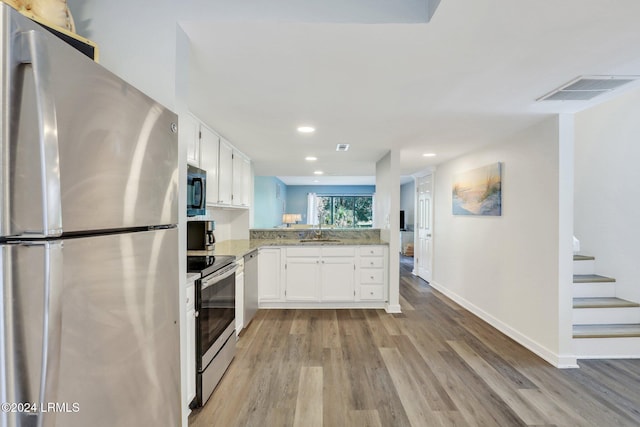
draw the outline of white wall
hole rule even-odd
[[[398,189],[400,185],[400,160],[399,151],[393,149],[376,163],[376,186],[374,216],[374,228],[380,228],[381,240],[389,243],[389,301],[386,308],[387,312],[400,312],[399,297],[399,248],[400,244],[399,221],[400,199]]]
[[[175,2],[171,0],[156,0],[152,2],[115,0],[106,1],[88,0],[67,0],[76,23],[78,34],[96,42],[99,49],[100,63],[162,104],[172,109],[176,109],[175,91],[177,55]]]
[[[185,0],[181,1],[165,0],[144,1],[128,0],[67,0],[76,23],[78,34],[98,43],[101,64],[169,108],[175,108],[174,97],[176,58],[176,27],[180,21],[189,20],[209,21],[213,24],[217,21],[333,22],[384,23],[428,22],[440,0],[397,0],[393,2],[382,0],[326,0],[321,2],[308,0],[274,0],[267,2],[259,0],[248,0],[240,2],[229,2],[205,0]]]
[[[560,302],[559,281],[560,274],[559,259],[566,259],[565,265],[570,262],[571,253],[559,254],[560,235],[559,222],[559,118],[553,116],[501,143],[464,156],[439,166],[435,173],[434,206],[434,260],[432,285],[556,366],[575,364],[575,360],[565,354],[572,350],[560,345],[560,328],[564,331],[572,325],[559,325],[559,306],[570,311],[570,300]],[[452,181],[455,174],[490,164],[496,162],[503,162],[502,217],[452,216]],[[569,241],[571,230],[565,230],[562,240]]]
[[[581,253],[596,256],[596,273],[617,278],[617,297],[640,302],[640,228],[638,220],[640,209],[640,168],[637,164],[640,160],[640,90],[636,90],[604,104],[576,114],[575,173],[575,233],[581,244]]]
[[[215,221],[215,236],[216,242],[220,242],[228,240],[249,240],[250,209],[224,208],[216,208],[208,207],[207,212]]]

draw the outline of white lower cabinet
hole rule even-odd
[[[361,246],[359,249],[359,288],[358,299],[362,301],[385,301],[387,298],[387,260],[388,258],[386,254],[387,248],[383,246]]]
[[[259,303],[265,301],[282,301],[280,281],[281,282],[281,248],[261,248],[258,253],[258,299]]]
[[[346,301],[353,301],[355,298],[355,280],[356,266],[354,257],[356,248],[352,247],[347,248],[341,247],[337,253],[331,248],[325,248],[321,261],[321,282],[320,286],[321,292],[321,301],[333,301],[337,302]]]
[[[355,247],[294,247],[286,249],[285,278],[286,276],[285,293],[286,301],[310,301],[314,302],[323,301],[354,301],[355,297],[354,287],[355,279]]]
[[[195,285],[192,284],[187,287],[186,310],[186,350],[186,365],[187,385],[185,406],[189,405],[196,395],[196,386],[195,382],[196,378],[196,358],[195,354],[196,346],[196,326],[195,301]]]
[[[236,261],[239,266],[235,276],[236,293],[235,314],[236,332],[236,336],[238,336],[242,330],[244,326],[244,282],[244,276],[243,261],[238,260]],[[242,267],[239,265],[242,264]]]
[[[320,266],[319,259],[314,257],[291,257],[287,254],[285,269],[285,297],[287,301],[319,301],[319,286]]]
[[[380,307],[388,298],[388,286],[387,271],[388,255],[386,246],[378,245],[354,246],[288,246],[280,248],[260,248],[258,260],[259,282],[259,303],[261,307],[283,308],[290,307],[336,307]]]

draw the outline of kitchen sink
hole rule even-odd
[[[338,239],[320,238],[314,238],[312,239],[302,239],[301,238],[300,243],[313,243],[317,242],[321,243],[340,242],[342,241]]]

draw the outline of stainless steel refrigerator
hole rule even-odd
[[[85,426],[180,426],[180,391],[177,205],[178,197],[177,116],[20,14],[1,3],[0,36],[1,47],[0,162],[0,366],[0,426]]]

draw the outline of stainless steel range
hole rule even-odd
[[[196,397],[191,406],[195,407],[204,405],[230,364],[235,354],[236,337],[235,332],[235,273],[237,266],[234,256],[188,256],[187,261],[187,272],[200,272],[202,276],[196,284],[196,296],[195,300],[197,316],[196,323]]]

